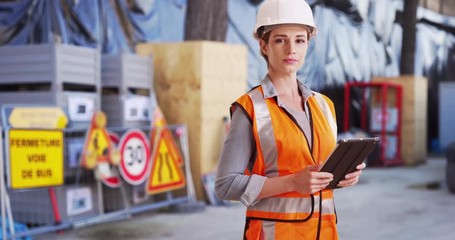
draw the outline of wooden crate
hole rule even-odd
[[[402,116],[401,121],[402,125],[401,144],[401,156],[406,165],[414,165],[426,162],[427,152],[427,113],[428,91],[428,83],[426,78],[408,75],[410,76],[403,76],[391,78],[378,77],[373,79],[374,82],[381,82],[381,81],[398,83],[402,85],[403,89],[403,95]]]
[[[153,55],[154,61],[154,86],[158,102],[169,124],[187,124],[189,133],[190,156],[192,172],[197,194],[199,199],[205,198],[201,181],[201,174],[216,170],[224,134],[223,117],[228,116],[230,104],[247,91],[247,50],[245,46],[229,44],[219,42],[197,41],[178,43],[155,43],[139,44],[136,49],[137,54],[146,56]]]

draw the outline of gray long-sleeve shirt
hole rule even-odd
[[[216,194],[220,199],[231,200],[239,200],[247,206],[254,205],[258,200],[257,198],[267,177],[254,174],[250,176],[244,174],[245,169],[247,169],[250,159],[254,159],[256,155],[255,141],[253,135],[252,124],[245,112],[237,107],[233,112],[229,131],[225,139],[218,166],[217,177],[215,183]],[[309,88],[297,80],[299,89],[304,100],[305,111],[297,111],[287,108],[280,100],[271,80],[267,77],[261,83],[265,98],[275,97],[279,106],[292,115],[306,136],[311,148],[311,136],[310,117],[308,109],[307,99],[313,94]]]

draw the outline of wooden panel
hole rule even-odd
[[[423,77],[409,76],[399,76],[401,77],[389,78],[378,77],[371,80],[376,82],[381,81],[398,83],[402,85],[403,89],[402,125],[401,152],[402,152],[401,156],[406,165],[414,165],[425,162],[427,151],[427,120],[428,84],[427,79]],[[391,96],[387,99],[393,99]]]
[[[229,105],[247,90],[247,49],[242,45],[236,45],[217,42],[197,41],[190,42],[158,44],[139,44],[136,49],[138,55],[153,55],[154,61],[154,82],[158,103],[170,124],[187,124],[189,131],[189,136],[191,167],[199,200],[203,198],[203,190],[200,178],[201,174],[215,170],[218,160],[222,144],[223,116],[229,116]]]
[[[445,15],[451,16],[455,16],[455,2],[452,0],[419,0],[419,5],[423,7],[439,13]]]
[[[406,120],[402,122],[402,135],[401,144],[402,158],[406,165],[414,165],[426,162],[427,151],[426,140],[427,139],[426,122],[425,120]],[[425,129],[425,131],[421,131],[418,129]]]
[[[201,159],[207,159],[202,166],[202,172],[207,172],[215,169],[219,156],[221,148],[223,125],[223,116],[229,116],[229,110],[230,104],[247,91],[247,53],[245,47],[238,45],[227,45],[223,43],[203,44],[202,55],[202,75],[203,83],[201,87],[202,103],[202,119],[203,123],[202,136],[202,146],[203,146]]]

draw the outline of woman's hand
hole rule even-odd
[[[292,175],[292,180],[293,190],[302,194],[311,194],[319,191],[324,189],[333,179],[333,174],[325,172],[319,172],[322,166],[320,163],[319,165],[315,165],[309,166],[299,172]]]
[[[346,175],[344,180],[340,181],[337,186],[342,187],[347,187],[352,186],[358,183],[360,175],[362,174],[362,170],[366,167],[366,164],[364,162],[356,167],[357,170],[353,172]]]

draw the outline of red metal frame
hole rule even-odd
[[[385,153],[384,144],[380,144],[380,161],[383,166],[396,165],[402,165],[403,163],[401,156],[401,136],[402,102],[402,86],[399,84],[387,82],[349,82],[345,84],[344,113],[344,131],[349,131],[350,125],[350,115],[351,89],[357,87],[362,88],[361,120],[361,128],[366,131],[368,131],[367,122],[367,103],[366,88],[378,88],[380,91],[380,99],[382,116],[386,116],[387,113],[387,93],[389,88],[395,88],[396,97],[396,106],[398,113],[398,119],[396,131],[390,132],[386,131],[386,117],[381,118],[380,142],[385,143],[387,134],[394,134],[397,138],[397,151],[393,159],[386,159]]]

